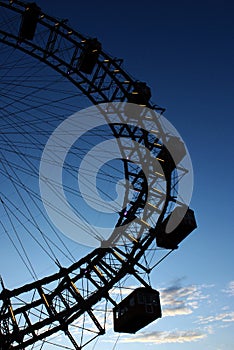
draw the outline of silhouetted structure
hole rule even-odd
[[[182,214],[183,207],[176,207],[172,213],[164,220],[159,230],[156,234],[156,238],[157,246],[168,249],[178,249],[178,244],[182,242],[197,226],[193,210],[189,208],[182,219],[183,212]],[[167,233],[168,229],[175,227],[171,232]],[[169,222],[170,218],[172,220]]]
[[[151,89],[149,88],[145,82],[136,81],[134,85],[134,89],[133,90],[128,96],[128,102],[137,104],[141,105],[146,106],[149,101],[151,97]]]
[[[157,159],[162,167],[166,177],[171,176],[171,174],[185,156],[186,155],[186,151],[184,143],[176,136],[169,136],[169,137],[165,145],[162,145],[161,149],[157,156]]]
[[[115,112],[113,121],[113,110],[107,112],[105,107],[103,112],[113,134],[118,140],[123,159],[128,159],[129,151],[124,138],[140,142],[142,149],[149,148],[154,157],[146,157],[144,165],[149,169],[148,176],[151,191],[150,195],[152,203],[147,202],[148,185],[143,171],[138,166],[134,167],[131,161],[124,161],[125,177],[134,187],[134,197],[127,195],[119,219],[111,235],[110,241],[114,244],[95,249],[89,254],[67,268],[62,268],[56,273],[12,290],[6,290],[3,285],[0,295],[1,308],[0,327],[0,349],[4,350],[12,348],[20,350],[40,341],[44,343],[45,339],[60,331],[64,332],[76,349],[80,350],[86,343],[83,337],[85,329],[92,334],[90,338],[94,339],[105,332],[105,328],[93,312],[93,306],[104,299],[116,304],[108,292],[128,274],[134,273],[134,277],[142,283],[141,273],[149,270],[147,258],[138,263],[155,241],[155,227],[150,231],[148,223],[140,218],[144,207],[149,223],[157,204],[164,202],[164,210],[168,213],[175,200],[175,191],[178,180],[171,172],[183,157],[182,147],[178,159],[170,156],[168,143],[163,146],[154,131],[160,129],[157,118],[152,118],[150,130],[147,116],[142,113],[140,128],[129,127]],[[151,92],[146,83],[133,80],[121,67],[122,60],[108,56],[102,49],[97,39],[87,39],[67,25],[64,21],[58,22],[56,18],[41,13],[36,4],[28,4],[21,1],[16,0],[8,2],[0,2],[0,8],[8,9],[9,19],[15,18],[16,26],[12,25],[13,31],[9,31],[7,22],[7,32],[1,31],[0,38],[5,45],[13,46],[37,60],[46,64],[67,79],[95,105],[116,101],[131,102],[137,107],[130,112],[134,120],[138,121],[138,114],[145,110],[140,106],[146,106],[161,114],[165,108],[150,104]],[[149,287],[147,288],[138,288],[114,308],[114,321],[115,331],[133,333],[144,327],[161,316],[159,293]],[[164,183],[168,186],[165,192],[157,192],[153,186],[162,175],[155,172],[155,157],[163,157],[162,167],[165,173]],[[163,230],[157,237],[158,246],[166,247],[175,246],[189,233],[185,230],[184,237],[177,233],[171,242]],[[83,317],[83,324],[79,345],[68,327],[74,324],[79,317]],[[141,164],[144,154],[133,148],[135,164]],[[181,176],[188,171],[180,166]],[[122,225],[123,231],[115,230]],[[34,35],[37,29],[39,35]],[[38,20],[41,24],[37,28]],[[21,21],[20,32],[18,26]],[[137,269],[133,268],[137,263]]]
[[[39,15],[41,10],[36,4],[37,3],[30,3],[26,8],[24,13],[22,16],[21,24],[20,27],[19,36],[22,40],[26,39],[29,40],[33,40],[35,33],[37,25]]]
[[[124,299],[113,309],[114,321],[114,331],[119,332],[130,333],[134,333],[136,332],[150,323],[155,320],[162,317],[161,311],[160,300],[158,291],[150,288],[141,287],[136,289],[129,295]]]
[[[78,66],[80,71],[85,72],[83,73],[91,74],[97,61],[99,54],[101,50],[101,43],[95,38],[91,39],[87,39],[84,45],[83,50],[83,51],[80,56]]]

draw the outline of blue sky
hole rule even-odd
[[[233,233],[233,214],[234,210],[233,191],[233,145],[234,45],[234,23],[233,19],[234,5],[232,1],[166,1],[146,0],[142,2],[120,0],[116,3],[107,1],[84,1],[68,0],[63,2],[38,0],[38,5],[47,13],[60,18],[68,18],[71,25],[85,35],[97,37],[102,43],[104,50],[113,56],[124,58],[124,68],[137,79],[145,81],[151,88],[153,101],[166,108],[165,117],[170,120],[185,140],[193,162],[195,181],[191,207],[195,210],[198,228],[191,236],[152,273],[151,284],[161,292],[164,317],[135,335],[131,336],[122,335],[115,344],[118,335],[113,335],[111,330],[97,342],[96,346],[90,345],[89,349],[139,350],[143,346],[150,349],[163,350],[192,349],[233,350],[234,294],[233,253],[234,238]]]

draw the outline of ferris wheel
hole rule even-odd
[[[68,21],[55,19],[43,12],[36,4],[15,1],[0,1],[0,44],[1,48],[0,69],[1,99],[0,172],[1,176],[0,205],[2,248],[1,254],[4,258],[6,271],[14,277],[11,281],[3,270],[1,282],[0,349],[50,348],[58,344],[63,348],[59,337],[63,334],[69,340],[65,349],[81,349],[100,335],[105,334],[108,314],[113,315],[113,327],[116,332],[134,333],[162,316],[158,291],[151,286],[148,277],[151,271],[175,249],[196,227],[194,212],[188,207],[191,191],[183,188],[192,179],[191,163],[186,147],[177,132],[163,116],[164,109],[151,102],[151,92],[146,83],[136,80],[122,68],[123,61],[104,52],[100,42],[95,38],[85,37],[69,26]],[[10,245],[18,265],[11,265],[12,255],[7,253]],[[82,194],[91,205],[94,209],[88,209],[83,201]],[[21,270],[25,271],[25,282],[20,286]],[[54,268],[53,273],[47,273],[48,260]],[[116,200],[116,182],[121,193],[120,199]],[[83,171],[77,186],[77,175],[79,168]],[[124,286],[128,291],[127,296],[123,295]],[[101,208],[105,216],[96,213]],[[137,287],[131,288],[132,279]],[[15,281],[13,288],[7,287]]]

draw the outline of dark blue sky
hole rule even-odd
[[[48,12],[61,18],[68,18],[72,26],[82,33],[91,36],[96,36],[102,43],[104,50],[114,56],[124,58],[124,66],[128,72],[138,79],[146,81],[152,89],[152,99],[159,104],[167,108],[166,116],[180,129],[186,127],[191,135],[197,127],[201,133],[207,131],[207,137],[211,136],[207,129],[219,125],[215,130],[220,132],[220,118],[222,117],[223,127],[227,132],[231,129],[227,127],[228,121],[231,122],[232,99],[234,87],[233,76],[233,45],[234,33],[233,16],[234,4],[230,1],[176,1],[146,1],[142,2],[128,1],[120,1],[113,3],[106,1],[89,1],[79,2],[70,0],[65,2],[42,1],[37,2]],[[226,142],[230,139],[228,135]]]

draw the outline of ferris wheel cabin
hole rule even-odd
[[[162,317],[159,293],[158,291],[151,288],[139,287],[124,299],[113,309],[114,325],[114,332],[131,333],[135,333],[155,320]]]
[[[178,249],[178,244],[182,242],[193,230],[197,228],[194,212],[192,209],[188,209],[185,215],[182,207],[176,207],[172,213],[164,220],[160,228],[159,232],[156,233],[156,240],[157,246],[162,248],[169,249]]]
[[[78,64],[78,67],[80,71],[87,74],[91,74],[98,59],[98,57],[102,47],[100,42],[95,38],[91,38],[93,39],[87,39],[84,44],[82,53],[81,53]]]
[[[126,116],[131,119],[131,118],[136,119],[136,118],[140,118],[143,111],[142,107],[146,107],[149,103],[149,101],[151,97],[151,89],[147,85],[145,82],[135,81],[134,84],[133,89],[132,91],[128,93],[127,102],[128,102],[125,106],[124,111]]]
[[[25,11],[22,16],[19,34],[20,39],[23,40],[33,40],[36,29],[39,16],[41,9],[35,4],[37,3],[29,3],[26,8]]]
[[[186,151],[185,146],[183,142],[179,137],[171,135],[168,139],[165,145],[163,145],[160,151],[157,156],[157,159],[160,163],[166,175],[170,175],[171,174],[186,155]]]
[[[149,88],[145,82],[136,81],[134,85],[134,87],[132,91],[129,95],[128,98],[128,102],[145,106],[149,101],[151,97],[151,89]]]

